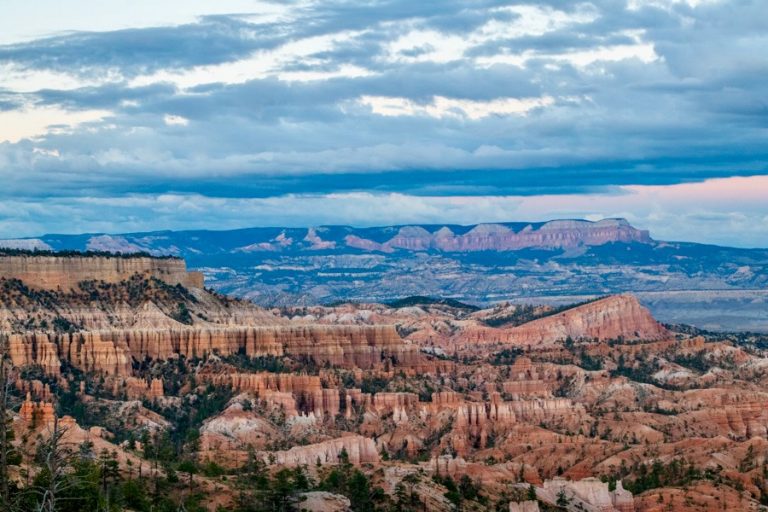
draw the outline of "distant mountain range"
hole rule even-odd
[[[92,250],[179,256],[186,259],[189,267],[204,272],[208,286],[267,305],[313,304],[340,301],[387,301],[413,295],[427,295],[483,304],[505,300],[531,302],[564,302],[583,297],[626,292],[636,292],[660,319],[711,328],[768,330],[768,249],[741,249],[691,243],[655,241],[647,231],[636,229],[623,219],[607,219],[596,222],[581,220],[557,220],[533,223],[499,223],[472,225],[416,225],[363,228],[328,226],[305,228],[254,228],[224,231],[167,231],[121,234],[46,235],[41,237],[0,241],[0,247],[55,250]]]

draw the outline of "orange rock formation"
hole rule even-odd
[[[644,340],[661,339],[669,335],[666,329],[653,318],[648,310],[641,305],[633,295],[620,295],[609,297],[576,307],[554,315],[538,319],[513,328],[501,329],[482,327],[463,330],[453,341],[464,344],[491,343],[506,343],[518,345],[538,345],[562,341],[568,338],[575,340],[590,339],[605,340],[609,339]]]
[[[319,364],[327,363],[339,366],[366,368],[380,367],[386,363],[408,366],[418,363],[419,355],[417,346],[404,343],[392,326],[279,325],[270,327],[227,327],[93,331],[71,334],[55,334],[37,333],[15,334],[9,337],[10,352],[14,365],[21,366],[39,364],[49,375],[59,375],[62,358],[85,371],[102,372],[109,375],[131,376],[131,358],[141,361],[146,358],[163,360],[180,355],[190,358],[202,358],[209,354],[229,355],[242,352],[251,357],[289,355],[311,357]]]
[[[27,285],[35,288],[50,289],[60,288],[64,290],[74,288],[79,282],[87,280],[98,280],[114,283],[124,280],[136,274],[154,277],[173,285],[180,284],[186,287],[195,288],[203,288],[203,275],[198,272],[187,272],[184,260],[173,258],[165,258],[133,257],[129,258],[97,256],[93,257],[70,257],[23,255],[21,256],[0,256],[0,278],[19,279]]]

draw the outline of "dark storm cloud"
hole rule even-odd
[[[683,2],[638,2],[637,9],[613,0],[597,0],[588,4],[536,2],[548,24],[538,31],[526,30],[533,23],[503,1],[393,2],[326,2],[293,8],[294,17],[262,24],[244,15],[206,17],[190,25],[68,34],[0,47],[0,64],[10,70],[65,73],[89,80],[90,85],[66,88],[52,81],[33,91],[0,90],[0,114],[35,108],[107,112],[98,120],[48,131],[14,143],[0,142],[1,197],[109,197],[130,194],[197,194],[214,198],[267,198],[292,194],[328,194],[367,191],[421,195],[519,195],[589,193],[631,184],[666,185],[717,177],[768,173],[768,104],[766,96],[768,29],[762,1],[703,2],[694,8]],[[542,101],[541,106],[512,114],[493,103],[510,99]],[[327,45],[312,39],[302,51],[279,55],[283,49],[315,36],[335,36]],[[247,63],[232,77],[224,67],[200,71],[198,66]],[[174,81],[175,73],[207,73],[204,80]],[[392,46],[413,31],[428,35],[396,49]],[[289,80],[291,73],[328,73],[311,79]],[[439,56],[451,44],[461,46],[458,55]],[[387,111],[386,98],[395,98],[394,111]],[[261,56],[270,63],[257,73]],[[506,63],[504,57],[526,56]],[[361,74],[344,71],[354,65]]]

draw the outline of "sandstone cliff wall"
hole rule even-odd
[[[358,435],[350,435],[315,444],[303,446],[297,446],[285,451],[272,452],[263,454],[266,460],[273,458],[277,464],[288,465],[315,465],[319,460],[321,464],[339,464],[342,451],[346,451],[350,463],[358,465],[365,463],[376,463],[381,460],[375,443],[372,439]]]
[[[198,272],[188,272],[184,261],[179,259],[100,257],[18,256],[0,256],[0,278],[19,279],[32,288],[53,289],[60,288],[64,290],[74,288],[79,282],[87,280],[101,280],[112,284],[129,278],[135,274],[155,277],[173,285],[180,284],[186,287],[195,288],[203,288],[203,275]]]
[[[403,341],[392,326],[281,325],[269,327],[241,327],[116,330],[91,331],[71,334],[36,333],[14,334],[9,336],[10,354],[14,365],[23,366],[40,364],[49,375],[59,375],[62,359],[83,370],[101,372],[110,375],[131,376],[131,360],[156,359],[167,359],[179,354],[189,358],[201,358],[209,354],[229,355],[242,352],[252,357],[289,355],[311,357],[319,364],[329,364],[348,367],[373,368],[388,364],[407,366],[415,364],[420,360],[418,348]]]
[[[200,379],[218,385],[231,386],[233,390],[240,392],[249,392],[269,405],[281,407],[289,418],[302,415],[316,418],[321,420],[326,417],[334,417],[341,412],[341,390],[334,388],[323,388],[319,376],[290,374],[284,373],[279,374],[263,372],[254,374],[242,373],[218,374],[199,374]]]
[[[622,487],[621,481],[616,482],[616,488],[613,492],[608,490],[608,484],[594,478],[588,478],[576,481],[571,481],[560,478],[544,481],[543,492],[553,503],[561,490],[573,502],[583,502],[582,509],[593,510],[597,512],[635,512],[633,495]]]
[[[631,295],[616,295],[567,310],[557,314],[537,319],[519,326],[505,329],[483,328],[467,329],[456,336],[456,342],[471,344],[508,343],[523,345],[537,345],[562,341],[569,337],[574,340],[585,339],[595,339],[602,340],[622,338],[628,340],[654,340],[666,338],[670,333]]]

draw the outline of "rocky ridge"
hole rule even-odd
[[[506,299],[520,304],[535,303],[567,304],[602,295],[631,292],[637,295],[656,317],[668,323],[686,323],[709,330],[768,330],[765,306],[768,301],[768,250],[719,247],[690,243],[658,241],[619,218],[599,221],[559,220],[546,222],[492,223],[468,226],[450,225],[417,225],[364,228],[325,226],[309,228],[257,228],[227,231],[160,232],[113,235],[49,235],[36,239],[0,241],[0,246],[45,250],[104,250],[184,257],[191,268],[205,273],[208,285],[220,291],[249,299],[266,306],[318,305],[343,301],[380,302],[415,295],[447,297],[484,306]]]
[[[115,256],[80,256],[74,257],[50,255],[38,255],[34,253],[21,255],[3,255],[0,250],[0,278],[16,279],[24,282],[27,286],[43,289],[71,289],[77,287],[80,282],[90,280],[118,283],[136,275],[157,278],[171,285],[179,284],[189,288],[203,288],[203,275],[199,272],[188,272],[184,260],[176,258],[125,257]]]

